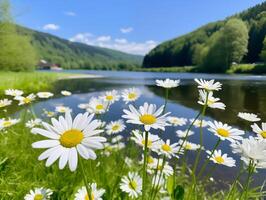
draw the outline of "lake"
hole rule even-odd
[[[171,115],[179,117],[194,118],[202,107],[197,103],[198,97],[198,93],[197,86],[193,79],[196,78],[211,79],[215,79],[223,84],[223,90],[215,93],[215,96],[219,97],[222,102],[226,104],[226,111],[215,109],[207,109],[207,120],[218,120],[241,129],[251,128],[237,117],[238,112],[249,112],[258,114],[264,122],[266,118],[266,76],[227,75],[180,73],[159,73],[145,72],[101,71],[79,70],[70,70],[62,72],[71,73],[79,73],[101,75],[103,78],[77,79],[59,80],[56,84],[53,92],[59,95],[61,90],[69,90],[74,94],[68,97],[56,96],[52,99],[39,102],[34,105],[36,113],[40,113],[44,107],[48,110],[54,110],[56,105],[63,104],[72,108],[74,113],[85,112],[77,107],[79,103],[87,103],[92,96],[97,96],[105,91],[114,89],[119,91],[131,87],[139,88],[142,92],[142,96],[135,104],[139,106],[146,102],[162,105],[164,104],[164,89],[155,86],[155,80],[168,78],[175,79],[180,79],[181,83],[179,87],[171,90],[169,94],[169,103],[166,109],[171,112]],[[220,179],[224,182],[229,181],[236,173],[236,168],[218,167],[214,174],[214,178]],[[122,113],[122,109],[128,107],[120,101],[111,106],[110,113],[103,118],[108,121],[119,119]],[[185,130],[187,126],[181,127],[169,127],[165,133],[161,134],[162,139],[170,138],[172,142],[177,142],[178,139],[175,133],[176,130]],[[204,128],[204,145],[206,149],[212,149],[218,138]],[[223,152],[237,159],[239,165],[239,158],[232,153],[228,141],[223,141],[220,146]],[[260,170],[256,177],[256,184],[260,184],[265,179],[266,175],[265,171]],[[196,133],[189,137],[189,141],[199,143],[199,137],[198,130],[193,128]],[[196,153],[189,153],[189,161],[192,162]],[[123,134],[129,135],[129,130]],[[253,134],[249,133],[246,136]]]

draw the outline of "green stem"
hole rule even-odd
[[[166,157],[164,154],[162,165],[160,172],[159,177],[157,184],[156,185],[156,181],[155,183],[154,195],[152,199],[154,200],[155,199],[159,189],[159,186],[163,171],[166,161]],[[156,180],[156,178],[154,179]]]
[[[148,145],[148,131],[145,131],[145,139],[144,154],[143,172],[142,179],[142,200],[146,199],[145,198],[146,190],[146,175],[147,161]]]
[[[155,172],[154,177],[156,177],[158,173],[159,164],[160,158],[158,158]],[[152,198],[155,187],[155,184],[153,185],[152,186],[150,197]]]
[[[255,168],[254,161],[252,160],[250,160],[248,168],[248,175],[246,183],[244,189],[244,200],[248,199],[248,191],[250,183],[250,181],[252,174],[253,173]],[[241,199],[243,192],[240,198]]]
[[[83,161],[81,157],[80,162],[80,164],[83,177],[84,184],[87,191],[88,199],[91,200],[91,191],[89,185],[88,187],[88,183],[86,175],[84,168]]]

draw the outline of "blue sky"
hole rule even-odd
[[[33,29],[50,33],[66,39],[104,47],[111,48],[135,54],[144,54],[158,44],[162,42],[189,32],[207,23],[218,20],[221,20],[227,17],[264,1],[261,0],[167,0],[12,0],[16,21],[20,24]]]

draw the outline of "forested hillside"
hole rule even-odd
[[[130,69],[141,66],[143,56],[132,55],[114,50],[92,46],[80,43],[73,42],[45,33],[36,31],[19,26],[17,26],[17,29],[20,34],[27,35],[31,38],[31,42],[36,51],[39,58],[53,63],[60,64],[62,68],[71,69],[76,69],[80,68],[85,69]]]
[[[222,51],[231,53],[228,57],[228,62],[237,62],[248,63],[261,62],[262,60],[261,52],[263,48],[263,43],[266,33],[266,2],[264,2],[243,12],[230,17],[224,20],[208,24],[190,33],[174,39],[164,42],[155,48],[148,54],[144,57],[143,66],[147,68],[154,67],[188,66],[195,65],[200,66],[206,64],[206,60],[210,61],[211,58],[218,60],[225,57]],[[216,63],[207,63],[211,66],[218,64]],[[244,31],[248,31],[246,36]],[[225,60],[224,63],[219,64],[221,65],[227,62]],[[226,42],[229,44],[226,46]]]

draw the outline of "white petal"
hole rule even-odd
[[[35,148],[49,148],[54,147],[61,144],[60,143],[58,140],[41,140],[43,141],[39,141],[32,144],[32,147]]]
[[[76,170],[78,161],[77,151],[75,147],[74,147],[70,149],[69,154],[69,167],[72,172]]]

